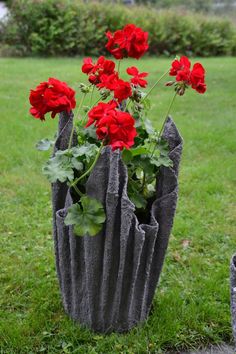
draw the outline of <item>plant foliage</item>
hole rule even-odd
[[[76,235],[81,236],[87,235],[91,236],[95,236],[101,229],[104,222],[106,218],[104,210],[102,205],[97,199],[91,198],[87,195],[80,198],[80,203],[73,204],[69,209],[68,207],[68,213],[65,219],[65,225],[74,225],[74,231]]]

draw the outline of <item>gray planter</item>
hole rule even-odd
[[[232,257],[230,269],[231,275],[231,308],[232,322],[233,332],[235,343],[236,346],[236,254]]]
[[[64,221],[68,207],[72,202],[70,191],[65,183],[55,183],[52,187],[52,192],[56,265],[64,307],[66,312],[71,318],[96,331],[105,333],[113,331],[122,332],[126,331],[147,318],[161,271],[173,222],[176,207],[178,192],[177,179],[182,147],[182,140],[173,121],[168,117],[163,134],[170,146],[170,157],[174,163],[174,168],[162,168],[158,180],[156,199],[150,207],[150,221],[146,224],[140,224],[134,212],[134,206],[127,196],[127,170],[121,159],[119,151],[112,152],[110,147],[105,147],[97,163],[88,180],[86,187],[87,194],[98,199],[104,204],[106,212],[106,220],[103,230],[94,237],[86,236],[82,237],[74,236],[72,226],[65,226]],[[73,117],[63,113],[60,118],[59,129],[59,137],[56,143],[56,149],[63,149],[67,148]]]

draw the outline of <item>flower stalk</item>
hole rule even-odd
[[[164,120],[161,128],[158,135],[158,141],[159,141],[164,128],[166,122],[170,113],[171,109],[173,105],[178,92],[176,91],[172,98],[172,99],[169,105],[168,109],[166,113],[165,118]]]
[[[161,80],[169,73],[169,69],[164,73],[163,74],[154,84],[149,90],[143,100],[144,101],[151,93]]]
[[[68,145],[68,149],[70,150],[72,145],[73,133],[74,135],[75,129],[75,122],[73,119],[73,125],[70,136]],[[85,98],[87,94],[88,93],[84,93],[79,105],[76,116],[77,117],[79,118],[79,113],[82,106],[84,102]]]
[[[155,142],[154,147],[152,153],[151,157],[152,155],[153,157],[156,147],[157,149],[157,146],[160,141],[161,137],[165,124],[167,120],[172,107],[178,92],[176,91],[170,103],[167,111],[162,125],[160,130],[158,134],[156,144]]]
[[[70,187],[75,187],[79,181],[86,177],[93,169],[96,164],[101,153],[101,151],[104,145],[102,144],[104,143],[102,143],[93,162],[87,171],[79,177],[74,180],[71,184]]]

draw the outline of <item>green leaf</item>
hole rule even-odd
[[[146,199],[144,197],[141,192],[142,186],[142,182],[141,184],[139,180],[135,180],[131,178],[129,178],[128,189],[128,193],[130,200],[134,203],[136,208],[138,208],[136,209],[145,208],[147,203]]]
[[[162,165],[166,167],[171,167],[173,166],[173,162],[168,156],[164,157],[166,156],[160,156],[159,160],[161,164]]]
[[[148,156],[141,156],[140,158],[136,157],[139,159],[137,161],[137,165],[143,169],[147,175],[151,175],[154,174],[154,169],[150,159]]]
[[[95,236],[102,229],[102,225],[106,218],[103,206],[97,199],[91,198],[88,195],[81,197],[80,201],[81,205],[77,203],[72,205],[68,210],[67,215],[65,219],[65,225],[74,225],[74,231],[76,235],[81,236],[87,235],[91,236]]]
[[[98,149],[99,149],[97,145],[88,143],[86,143],[83,145],[72,148],[72,152],[74,157],[78,157],[85,156],[88,163],[96,156]]]
[[[135,171],[135,174],[138,179],[141,180],[143,179],[144,173],[143,169],[139,167],[137,167]]]
[[[147,201],[145,199],[141,194],[137,192],[138,193],[131,193],[130,196],[131,201],[134,203],[136,208],[140,209],[142,209],[140,208],[145,209],[146,205],[147,205]]]
[[[162,166],[162,165],[166,167],[172,167],[173,165],[173,161],[167,156],[158,156],[160,157],[153,156],[150,161],[151,163],[152,164],[158,167]]]
[[[162,155],[166,155],[165,156],[169,154],[169,147],[168,142],[162,139],[159,143],[158,141],[157,147]]]
[[[72,157],[71,161],[73,168],[74,168],[79,171],[82,171],[84,166],[83,167],[83,163],[79,161],[76,157]]]
[[[143,146],[139,146],[139,147],[134,148],[130,150],[132,154],[133,157],[136,156],[144,154],[147,154],[148,153],[147,149]]]
[[[153,126],[151,121],[147,119],[144,120],[144,125],[146,130],[149,135],[155,135],[156,133],[156,132]]]
[[[155,185],[152,183],[148,184],[147,185],[147,191],[152,194],[153,193],[157,192],[156,191]]]
[[[136,122],[139,121],[140,121],[141,116],[142,116],[140,112],[136,111],[132,111],[132,115]],[[136,123],[135,126],[136,128]]]
[[[43,168],[43,173],[48,179],[51,183],[53,183],[57,181],[64,182],[68,180],[71,181],[74,179],[74,174],[71,163],[71,159],[68,156],[57,154],[56,153],[55,157],[50,158],[49,160]]]
[[[159,158],[156,158],[154,157],[150,159],[150,163],[155,166],[158,167],[162,166],[161,165],[160,160],[159,162]]]
[[[87,138],[87,136],[95,140],[97,140],[96,129],[94,126],[95,125],[92,125],[88,127],[89,128],[84,129],[84,133]]]
[[[141,127],[142,129],[142,121],[139,116],[135,121],[135,128],[137,129]],[[133,116],[135,119],[134,115]]]
[[[129,150],[125,148],[124,149],[122,152],[122,157],[123,161],[127,164],[132,160],[133,156],[131,150]]]
[[[37,150],[41,151],[45,151],[49,150],[49,149],[52,145],[53,147],[54,141],[48,139],[48,138],[44,138],[46,139],[43,139],[37,142],[35,146]]]

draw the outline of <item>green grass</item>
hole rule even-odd
[[[34,353],[162,353],[169,349],[178,350],[231,340],[231,331],[229,305],[229,260],[236,248],[236,215],[235,194],[236,174],[235,163],[236,141],[236,93],[235,89],[236,75],[236,60],[232,58],[214,58],[201,60],[207,69],[208,92],[201,96],[189,89],[185,96],[177,98],[173,115],[185,142],[180,174],[180,189],[178,209],[160,284],[156,292],[153,311],[146,323],[124,335],[113,334],[105,336],[95,334],[73,323],[63,312],[55,271],[51,225],[51,211],[50,186],[41,173],[41,167],[49,154],[36,151],[34,147],[35,142],[44,137],[52,137],[57,126],[57,118],[43,123],[28,116],[28,97],[29,89],[51,76],[64,80],[74,87],[83,79],[80,70],[81,61],[77,59],[0,59],[0,92],[1,120],[0,137],[1,218],[0,235],[1,248],[0,267],[0,343],[1,353],[7,354]],[[171,97],[171,88],[159,87],[152,97],[154,104],[150,117],[159,129]],[[147,59],[137,63],[146,71],[150,71],[150,81],[154,83],[155,79],[169,67],[170,61],[165,59]]]

